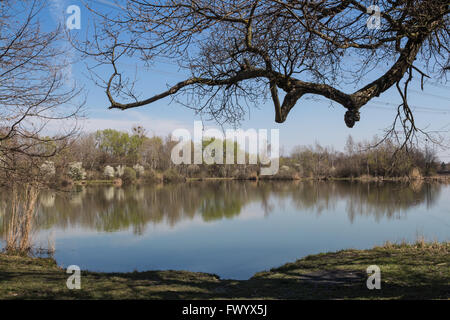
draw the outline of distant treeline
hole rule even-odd
[[[432,175],[447,170],[446,164],[439,162],[435,152],[432,148],[400,150],[398,145],[389,140],[380,143],[356,142],[349,136],[344,151],[337,151],[330,147],[325,147],[318,144],[311,146],[298,146],[288,155],[280,156],[280,168],[275,176],[259,176],[260,165],[248,164],[187,164],[175,165],[171,160],[172,149],[178,142],[172,141],[170,137],[147,136],[141,127],[134,127],[131,133],[108,129],[81,135],[74,139],[65,150],[53,159],[55,175],[60,179],[85,180],[100,180],[120,178],[126,183],[133,183],[138,180],[142,181],[183,180],[187,178],[283,179],[292,179],[311,178],[315,179],[344,178],[404,177],[415,178]],[[203,142],[204,147],[212,140]],[[236,150],[242,147],[235,145]]]

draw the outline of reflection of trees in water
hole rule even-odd
[[[324,210],[330,210],[335,209],[338,201],[345,201],[346,205],[346,211],[351,222],[357,216],[374,216],[377,221],[383,217],[392,219],[401,217],[409,209],[424,202],[429,209],[435,203],[439,196],[441,185],[420,182],[406,183],[385,182],[381,183],[374,183],[339,181],[332,182],[306,182],[301,184],[292,194],[293,200],[297,209],[305,209],[314,210],[318,215]]]
[[[411,184],[391,183],[385,183],[381,184],[373,183],[367,183],[363,184],[351,184],[347,186],[348,190],[348,199],[346,208],[350,221],[354,220],[355,216],[360,215],[366,216],[373,215],[378,222],[383,216],[391,219],[400,218],[405,215],[408,209],[423,203],[429,208],[434,204],[438,198],[441,187],[437,184],[433,184],[423,183],[419,185],[416,183]]]
[[[264,182],[212,181],[180,184],[122,188],[110,187],[96,187],[80,188],[79,192],[62,195],[49,192],[41,194],[41,204],[36,219],[36,229],[47,229],[54,226],[66,228],[72,225],[78,225],[103,231],[114,231],[132,228],[135,233],[139,234],[143,232],[146,225],[150,223],[156,224],[164,222],[172,226],[181,220],[192,219],[198,214],[205,222],[226,218],[233,218],[240,214],[244,206],[253,202],[260,203],[266,215],[291,201],[297,210],[312,210],[320,215],[324,210],[332,210],[336,208],[338,201],[345,201],[347,213],[351,222],[357,215],[393,218],[405,213],[408,209],[422,203],[431,208],[438,197],[441,186],[437,184],[420,183],[412,184],[389,183],[329,182]],[[0,198],[0,221],[5,219],[3,207],[7,200],[7,193],[1,193]]]
[[[290,195],[296,208],[300,210],[315,210],[316,214],[319,215],[325,210],[334,209],[336,205],[337,201],[341,196],[337,192],[337,187],[336,183],[330,182],[320,182],[309,181],[302,183],[300,183],[298,187],[292,190]]]
[[[244,204],[248,204],[252,199],[261,200],[261,193],[255,192],[254,183],[248,182],[244,183],[216,182],[194,182],[196,183],[147,186],[143,187],[117,188],[113,187],[85,188],[69,197],[57,196],[52,207],[41,205],[37,220],[37,225],[42,228],[49,228],[54,225],[64,228],[76,224],[104,231],[114,231],[126,229],[132,227],[135,233],[142,233],[148,223],[158,223],[165,222],[173,226],[179,221],[185,219],[191,219],[197,214],[201,216],[204,221],[208,221],[237,216],[241,211]]]

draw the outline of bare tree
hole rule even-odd
[[[0,5],[0,185],[7,186],[12,195],[9,205],[9,215],[7,247],[25,250],[29,248],[29,232],[40,189],[49,183],[47,172],[43,172],[42,165],[64,147],[68,138],[76,133],[77,127],[75,121],[80,114],[82,103],[76,103],[75,98],[80,92],[70,80],[66,67],[66,54],[60,45],[64,34],[59,27],[51,31],[44,31],[39,19],[41,12],[46,5],[46,1],[41,0],[2,1]]]
[[[172,97],[198,111],[207,113],[220,122],[239,121],[249,107],[266,98],[273,101],[276,122],[281,123],[285,121],[290,111],[305,94],[322,96],[346,108],[345,123],[350,128],[360,119],[360,109],[371,100],[392,87],[397,86],[403,102],[399,107],[392,131],[399,121],[409,141],[417,130],[407,98],[407,87],[414,73],[422,79],[429,73],[445,76],[449,63],[449,3],[444,0],[386,0],[376,1],[380,9],[380,28],[368,28],[367,21],[373,12],[372,1],[296,0],[256,0],[220,1],[194,0],[190,1],[172,0],[147,1],[143,0],[127,0],[116,3],[122,9],[104,13],[89,8],[99,18],[84,45],[76,44],[77,48],[97,61],[101,65],[111,65],[112,73],[106,79],[95,74],[95,78],[105,89],[111,108],[124,110],[147,105],[167,97]],[[191,74],[187,79],[171,86],[165,91],[140,99],[134,88],[136,84],[122,73],[121,61],[131,56],[137,57],[149,65],[162,57],[172,59]],[[363,77],[378,67],[378,77],[366,84],[361,84]],[[354,93],[344,93],[342,83],[355,87]],[[181,96],[187,99],[180,101]]]

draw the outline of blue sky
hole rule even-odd
[[[318,142],[324,145],[334,146],[336,150],[342,150],[348,135],[352,135],[356,141],[371,140],[374,135],[382,136],[384,129],[391,125],[396,111],[395,103],[399,103],[400,98],[394,87],[361,109],[361,120],[351,129],[347,128],[343,119],[346,110],[338,104],[332,105],[324,98],[314,101],[310,99],[301,99],[290,113],[285,123],[275,124],[273,107],[270,101],[261,105],[258,109],[252,109],[241,124],[241,128],[269,129],[276,128],[280,130],[280,142],[286,154],[296,145],[309,145]],[[87,91],[86,114],[88,118],[83,125],[85,131],[92,131],[108,128],[114,128],[120,130],[130,130],[132,125],[138,124],[143,125],[150,134],[166,135],[178,128],[186,128],[193,132],[193,120],[201,120],[191,109],[170,102],[170,97],[159,101],[151,105],[124,111],[108,110],[108,102],[103,89],[97,87],[86,77],[87,71],[83,63],[78,62],[68,67],[67,71],[76,83],[85,87]],[[448,141],[450,126],[450,83],[445,84],[439,83],[434,79],[427,82],[424,92],[420,92],[420,83],[417,77],[410,93],[410,104],[417,107],[415,111],[416,122],[419,127],[439,131]],[[138,73],[140,91],[145,92],[141,97],[147,97],[166,89],[168,84],[173,84],[186,78],[185,73],[181,72],[174,62],[158,60],[152,68]],[[84,32],[91,15],[80,0],[48,0],[53,4],[50,9],[43,13],[45,24],[54,24],[65,21],[69,14],[64,14],[67,7],[74,4],[81,7],[81,30],[73,30],[69,32]],[[108,4],[109,0],[83,0],[103,10],[117,10]],[[450,162],[450,150],[438,150],[439,157],[445,161]],[[127,61],[126,69],[134,70],[138,66],[139,70],[143,70],[138,61]],[[364,81],[371,82],[377,74],[373,74]],[[209,127],[215,126],[215,123],[206,121],[205,125]],[[73,51],[73,58],[77,59],[77,53]],[[347,92],[354,91],[350,87]]]

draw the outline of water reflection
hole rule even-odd
[[[400,183],[316,182],[272,182],[204,181],[181,184],[123,188],[107,187],[81,187],[73,192],[59,193],[43,191],[33,226],[36,244],[45,247],[49,237],[54,237],[56,250],[55,258],[61,266],[75,264],[86,270],[117,272],[129,272],[134,270],[171,269],[211,272],[226,278],[245,279],[257,272],[297,259],[305,255],[348,248],[368,248],[386,241],[415,240],[418,234],[432,240],[449,240],[450,189],[448,185],[429,183],[404,184]],[[8,191],[0,193],[0,224],[8,226]],[[4,238],[7,228],[2,228],[0,237]]]
[[[232,219],[240,214],[244,206],[254,202],[259,203],[265,215],[268,215],[288,201],[292,203],[296,209],[312,211],[319,215],[325,210],[333,210],[339,201],[344,201],[348,220],[353,221],[357,215],[373,216],[378,220],[385,216],[390,219],[399,218],[407,214],[409,208],[425,203],[427,208],[431,208],[439,196],[442,185],[426,183],[411,184],[389,183],[325,182],[247,182],[223,181],[221,182],[194,182],[183,184],[147,186],[143,187],[117,188],[112,186],[104,187],[80,187],[74,193],[62,194],[48,191],[42,193],[35,226],[38,230],[51,228],[56,226],[63,229],[76,225],[100,231],[112,232],[132,228],[135,234],[142,234],[149,223],[156,224],[164,222],[174,226],[181,221],[199,216],[206,222],[227,218]],[[7,193],[3,193],[0,208],[0,219],[6,216],[5,212],[7,200]]]

